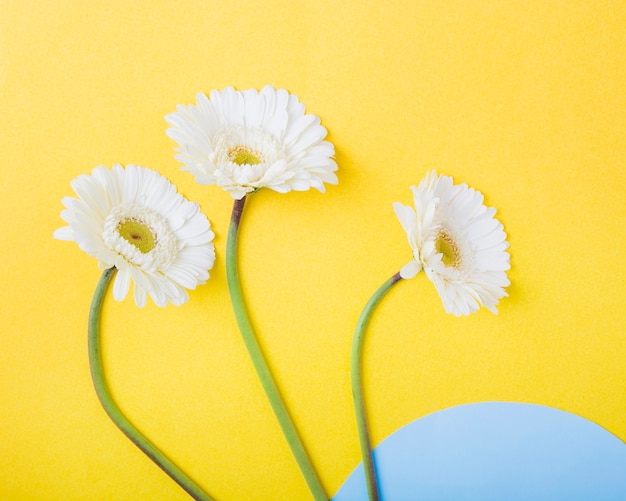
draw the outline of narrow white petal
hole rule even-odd
[[[403,229],[408,233],[414,231],[416,227],[416,223],[415,212],[411,207],[405,206],[398,202],[394,202],[393,207],[396,214]]]
[[[67,226],[68,227],[63,227],[58,229],[54,231],[53,236],[54,234],[54,238],[61,240],[67,240],[69,241],[74,240],[74,235],[73,231],[71,227]]]
[[[421,264],[418,260],[414,260],[404,265],[400,271],[401,278],[406,279],[411,279],[415,277],[421,270]]]
[[[136,283],[135,282],[134,289],[134,298],[135,302],[138,307],[143,308],[146,304],[147,300],[147,296],[146,291],[142,288]]]
[[[130,285],[130,274],[127,267],[118,270],[114,281],[113,294],[114,300],[121,301],[127,296]]]

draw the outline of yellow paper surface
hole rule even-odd
[[[461,320],[445,314],[434,288],[423,275],[394,287],[374,315],[365,348],[366,395],[375,443],[420,416],[458,404],[498,399],[544,404],[582,415],[626,439],[625,235],[626,11],[623,2],[469,2],[382,2],[53,1],[4,0],[0,2],[0,197],[1,203],[0,498],[10,500],[183,500],[189,497],[129,442],[103,413],[92,388],[88,367],[86,326],[89,303],[100,273],[95,262],[73,244],[54,240],[51,233],[60,226],[61,197],[73,195],[68,182],[98,165],[135,163],[158,170],[201,206],[214,225],[218,259],[210,280],[182,307],[138,309],[130,298],[120,304],[107,297],[103,317],[104,357],[114,396],[132,420],[218,500],[306,500],[310,497],[254,374],[231,311],[225,279],[224,250],[232,199],[217,187],[198,186],[190,174],[180,172],[163,117],[201,93],[231,85],[243,89],[271,84],[297,94],[310,112],[319,115],[336,147],[339,183],[325,194],[260,192],[249,200],[241,233],[241,276],[253,322],[284,396],[329,495],[334,494],[360,460],[349,386],[349,351],[355,323],[370,294],[412,257],[391,203],[411,203],[410,187],[433,168],[484,192],[509,234],[512,284],[497,317],[484,310]]]

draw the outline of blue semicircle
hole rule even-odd
[[[382,501],[626,501],[626,444],[616,436],[594,423],[574,414],[539,405],[503,402],[489,402],[457,406],[428,415],[401,428],[379,444],[374,453]],[[368,501],[362,464],[359,464],[331,501]]]

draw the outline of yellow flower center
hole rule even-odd
[[[118,231],[120,236],[133,245],[142,253],[146,254],[155,248],[156,244],[154,236],[149,227],[134,220],[128,220],[121,222],[118,226]]]
[[[228,154],[229,160],[238,165],[254,165],[262,163],[261,154],[257,151],[247,146],[239,145],[229,149]]]
[[[442,262],[445,266],[452,267],[456,269],[460,269],[462,262],[460,249],[449,233],[442,229],[438,233],[435,242],[435,248],[436,252],[442,254]]]

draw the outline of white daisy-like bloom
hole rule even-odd
[[[178,106],[177,111],[166,116],[166,120],[172,127],[167,130],[167,135],[179,144],[175,158],[184,164],[182,170],[191,172],[199,184],[216,184],[230,193],[234,199],[241,199],[247,194],[266,187],[284,194],[291,190],[304,191],[313,187],[324,193],[324,183],[337,184],[337,163],[333,160],[334,146],[324,139],[328,132],[320,123],[320,118],[311,114],[305,114],[305,108],[296,96],[283,89],[277,90],[267,85],[260,92],[256,90],[235,91],[232,87],[212,91],[209,98],[201,92],[197,96],[197,105]]]
[[[200,212],[199,205],[185,199],[168,180],[155,171],[134,165],[123,167],[118,164],[111,169],[100,166],[95,168],[90,175],[81,175],[70,183],[78,198],[64,197],[62,201],[66,209],[61,212],[61,218],[70,225],[58,229],[53,233],[56,239],[75,241],[84,252],[97,258],[101,269],[117,268],[113,291],[114,298],[120,302],[127,296],[132,278],[134,285],[134,298],[137,305],[143,308],[149,295],[157,305],[163,307],[169,301],[176,305],[184,304],[189,298],[187,289],[193,289],[207,280],[215,259],[214,235],[207,217]]]
[[[457,316],[467,315],[484,306],[497,315],[496,307],[500,298],[507,296],[504,288],[510,285],[506,271],[510,269],[510,258],[506,250],[509,246],[502,224],[494,217],[497,210],[484,206],[484,195],[464,184],[454,185],[451,177],[437,174],[433,171],[427,175],[417,188],[413,187],[415,209],[396,202],[393,207],[407,235],[414,259],[401,270],[402,278],[411,278],[423,269],[436,288],[446,311]]]

